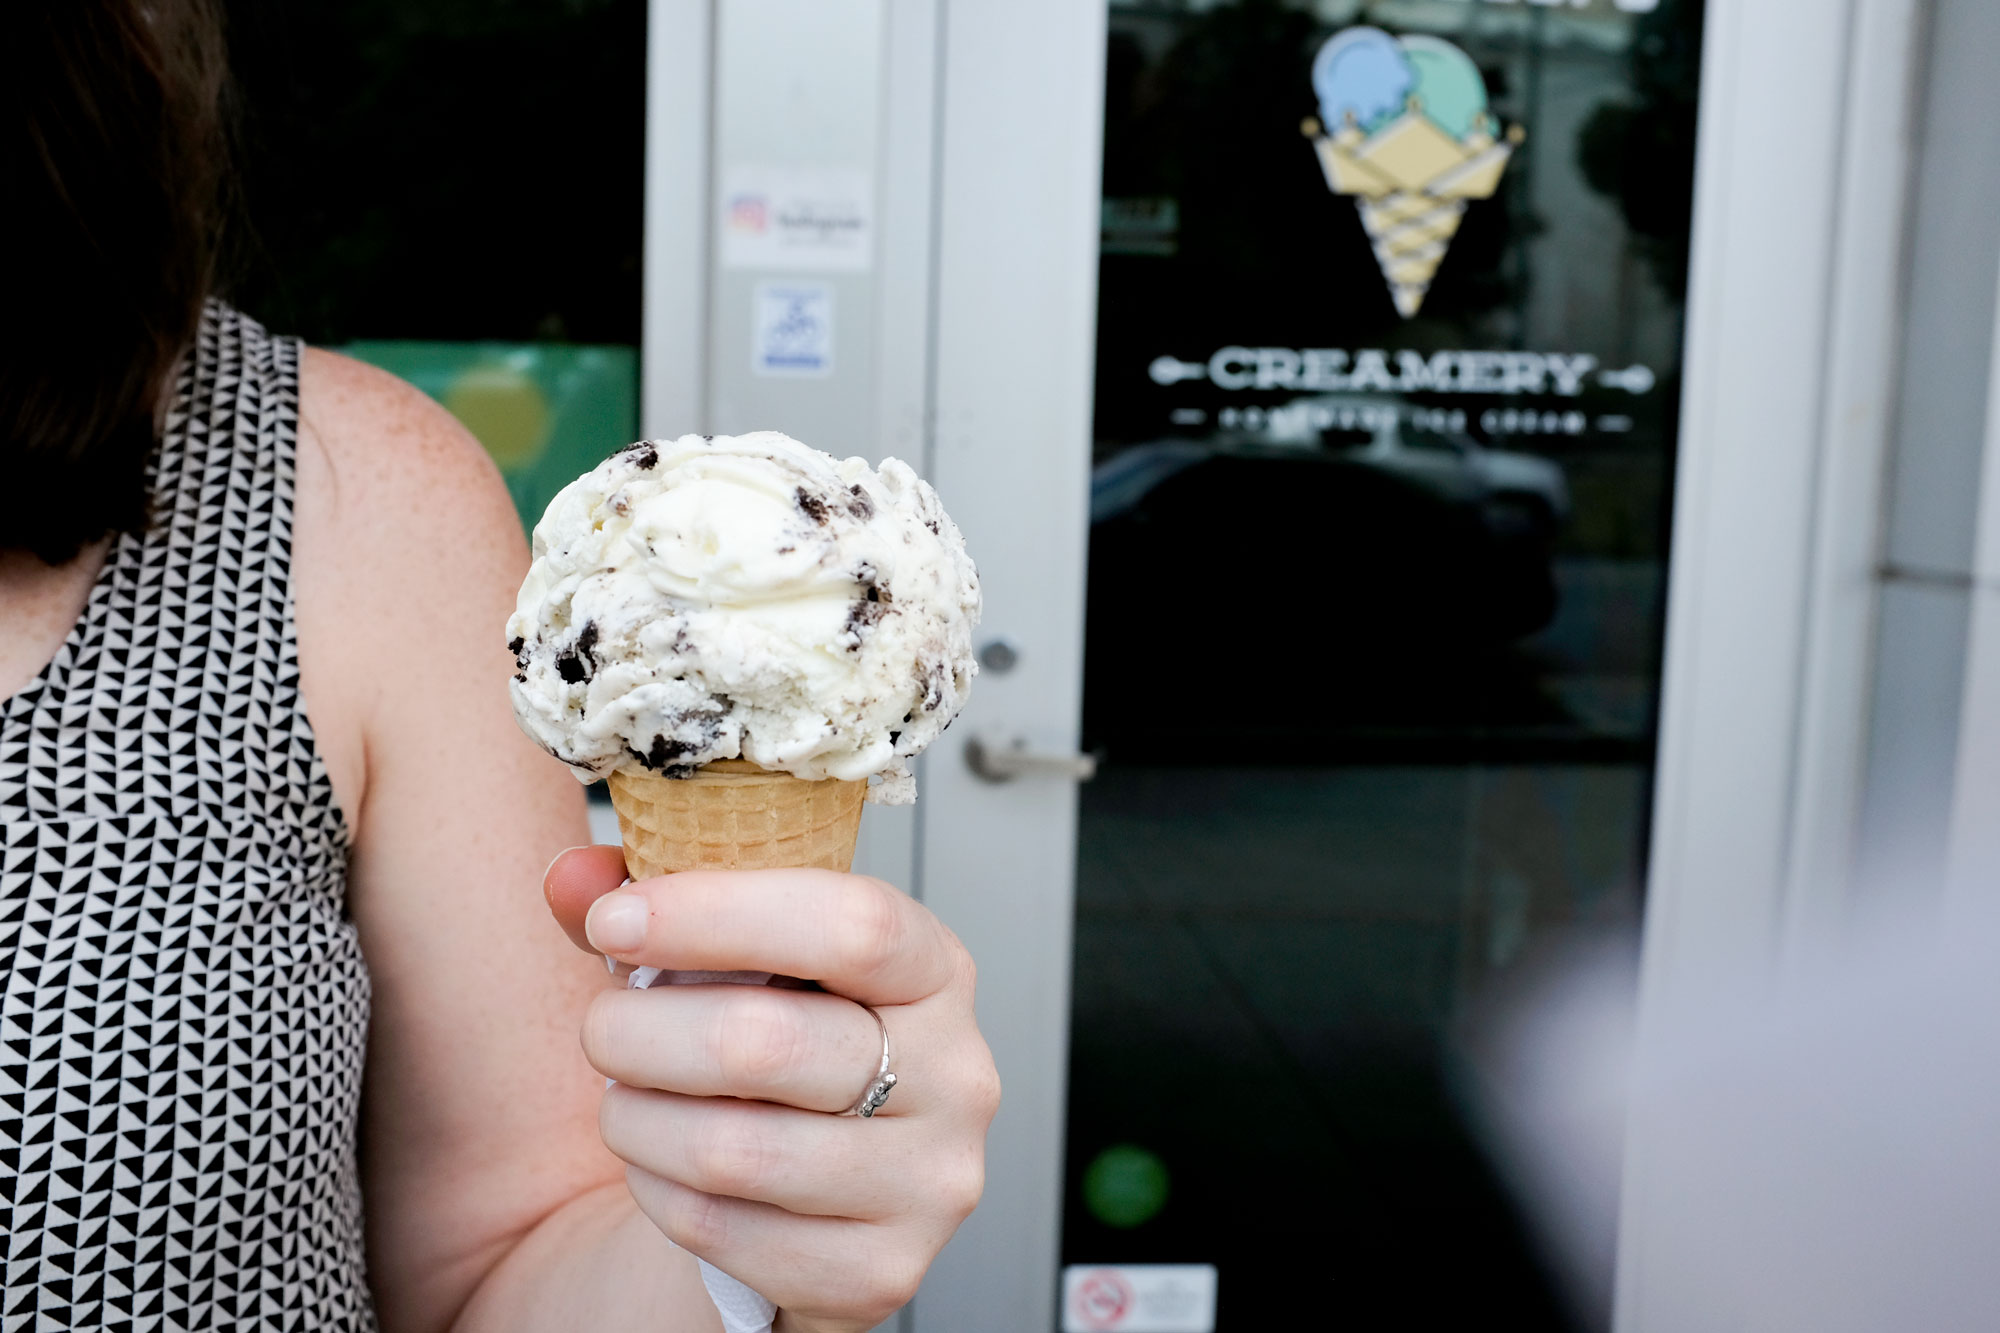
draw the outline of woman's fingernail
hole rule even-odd
[[[586,935],[593,947],[606,954],[624,953],[637,948],[644,942],[649,912],[649,903],[642,896],[621,892],[613,892],[599,899],[592,905],[586,920]]]

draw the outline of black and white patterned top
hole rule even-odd
[[[374,1328],[364,1269],[355,1132],[371,989],[345,897],[348,834],[301,705],[289,570],[300,347],[213,303],[180,378],[153,471],[154,522],[145,534],[119,537],[71,635],[36,681],[0,705],[0,1247],[0,1329],[305,1330]]]

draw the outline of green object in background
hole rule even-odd
[[[1083,1199],[1091,1215],[1109,1228],[1126,1229],[1136,1228],[1155,1217],[1165,1205],[1169,1191],[1169,1171],[1160,1157],[1143,1147],[1122,1143],[1105,1149],[1090,1163],[1082,1178]]]
[[[638,436],[636,348],[561,344],[370,340],[351,343],[339,350],[403,378],[441,403],[484,445],[501,470],[525,527],[532,528],[558,490]]]

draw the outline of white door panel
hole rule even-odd
[[[981,965],[980,1013],[1007,1091],[989,1143],[987,1197],[935,1266],[903,1329],[1014,1333],[1053,1325],[1067,1036],[1075,814],[1074,782],[1032,774],[998,785],[973,775],[963,745],[975,734],[1061,756],[1078,744],[1105,19],[1101,6],[1046,0],[999,5],[980,0],[651,0],[644,431],[783,429],[835,452],[902,456],[934,481],[979,563],[988,608],[980,643],[1004,636],[1019,654],[1011,670],[982,675],[968,711],[921,763],[915,810],[869,809],[855,867],[911,888],[964,939]],[[873,180],[875,247],[869,269],[776,276],[826,284],[834,307],[834,364],[819,378],[774,378],[753,372],[749,318],[761,272],[728,262],[724,191],[745,165],[866,172]],[[817,41],[799,41],[803,26],[831,26]]]
[[[944,13],[936,336],[936,428],[933,476],[980,566],[987,604],[981,642],[1004,637],[1019,653],[1011,671],[981,675],[966,713],[925,761],[920,860],[925,900],[966,942],[981,965],[980,1016],[1007,1091],[989,1141],[987,1198],[940,1259],[914,1308],[923,1333],[1016,1333],[1052,1325],[1067,1043],[1076,789],[1058,777],[993,784],[973,775],[962,752],[971,735],[1025,739],[1038,750],[1073,750],[1078,739],[1100,159],[1104,9],[1067,0],[955,0]]]

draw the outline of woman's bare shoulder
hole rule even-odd
[[[301,365],[293,573],[303,693],[335,788],[352,820],[362,807],[369,730],[397,726],[406,712],[424,704],[418,677],[442,684],[442,661],[471,659],[502,700],[508,664],[500,632],[527,564],[522,528],[497,470],[474,438],[441,406],[394,375],[337,353],[308,347]]]
[[[518,546],[519,528],[498,472],[482,448],[451,414],[422,392],[387,372],[334,351],[307,347],[301,365],[300,440],[301,492],[307,466],[324,467],[331,517],[345,529],[405,519],[420,507],[436,520],[435,506],[448,499],[460,517]]]

